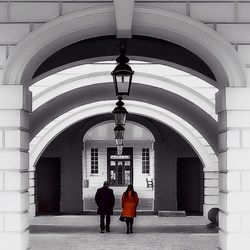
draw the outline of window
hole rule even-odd
[[[142,148],[142,173],[145,174],[149,174],[149,148]]]
[[[98,174],[98,148],[91,148],[91,174]]]

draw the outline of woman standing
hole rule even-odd
[[[126,218],[127,234],[132,233],[133,233],[133,225],[134,217],[136,217],[136,210],[139,200],[137,193],[134,191],[133,186],[132,184],[128,185],[127,190],[123,193],[122,198],[122,216]]]

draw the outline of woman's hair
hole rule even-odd
[[[135,190],[134,192],[133,185],[131,184],[129,185],[128,185],[127,189],[124,193],[124,194],[127,198],[128,194],[128,192],[131,191],[131,196],[134,196],[135,194]]]

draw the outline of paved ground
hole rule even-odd
[[[134,234],[125,235],[125,223],[119,221],[117,216],[112,216],[111,233],[100,234],[98,226],[99,220],[98,216],[39,216],[31,219],[30,240],[30,244],[33,250],[111,250],[176,250],[216,250],[218,246],[218,234],[216,229],[212,229],[207,227],[208,220],[203,217],[198,216],[176,217],[140,216],[136,218],[134,229]]]

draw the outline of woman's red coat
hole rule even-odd
[[[125,217],[135,217],[136,215],[136,208],[138,204],[139,200],[137,193],[135,192],[134,196],[131,195],[131,191],[129,191],[128,194],[128,196],[122,195],[122,216]]]

